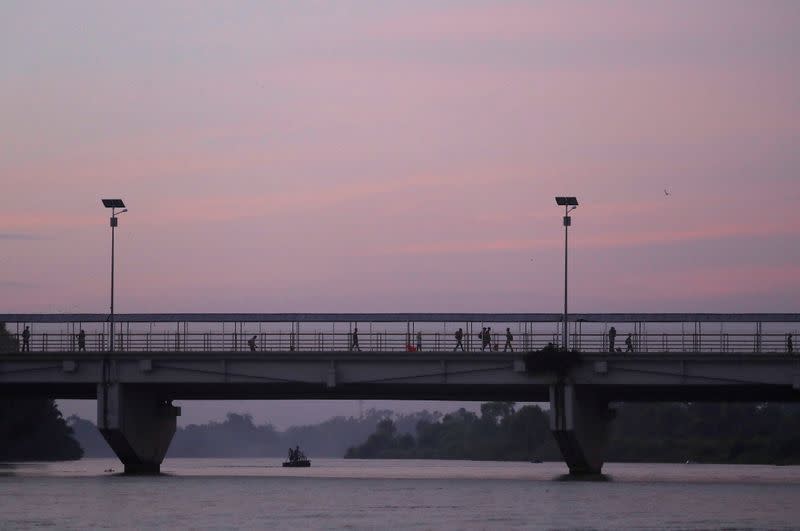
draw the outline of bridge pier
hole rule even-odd
[[[601,474],[609,433],[610,424],[614,417],[615,411],[608,408],[608,401],[600,397],[589,389],[584,387],[561,383],[550,386],[550,427],[561,451],[563,457],[572,475]]]
[[[99,383],[97,393],[98,415],[98,428],[110,446],[124,465],[126,474],[158,474],[163,460],[176,430],[176,419],[180,414],[180,408],[173,406],[170,400],[165,400],[148,390],[137,386],[114,383],[107,386]]]

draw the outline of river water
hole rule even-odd
[[[54,528],[59,529],[116,528],[157,529],[183,528],[204,529],[270,528],[279,529],[514,529],[540,528],[657,529],[717,528],[800,529],[800,467],[678,464],[606,464],[604,479],[597,481],[566,480],[564,463],[509,463],[458,461],[314,459],[311,469],[283,469],[277,459],[168,459],[161,468],[166,473],[158,477],[124,477],[118,473],[122,465],[114,459],[86,459],[76,462],[0,465],[0,529]]]

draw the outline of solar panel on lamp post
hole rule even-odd
[[[115,262],[115,229],[118,224],[117,215],[127,212],[124,202],[120,199],[102,199],[103,205],[107,208],[112,208],[112,213],[110,223],[112,233],[111,248],[111,281],[110,304],[110,340],[109,351],[113,353],[114,347],[114,284]],[[123,209],[118,212],[117,209]]]
[[[558,206],[564,206],[565,210],[565,214],[563,218],[563,224],[565,229],[564,276],[564,308],[562,328],[562,349],[568,352],[568,229],[571,224],[571,218],[568,214],[578,206],[578,202],[576,197],[568,196],[560,196],[555,198],[556,202]]]

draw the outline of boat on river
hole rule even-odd
[[[287,461],[283,462],[282,467],[311,467],[311,462],[307,459],[302,459],[294,461]]]
[[[297,446],[295,449],[289,449],[289,456],[287,461],[283,462],[282,467],[310,467],[311,463],[310,461]]]

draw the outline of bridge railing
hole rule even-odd
[[[114,335],[114,350],[120,352],[193,352],[240,351],[275,352],[298,351],[346,351],[353,350],[387,352],[407,351],[440,352],[456,350],[456,341],[452,333],[430,332],[410,333],[378,331],[358,333],[358,346],[353,344],[353,335],[348,332],[331,332],[249,331],[245,330],[237,332],[124,332]],[[659,332],[633,334],[617,335],[612,349],[609,335],[605,333],[570,333],[570,346],[583,352],[687,352],[721,353],[788,352],[787,334],[781,333],[673,333]],[[87,333],[82,343],[77,333],[30,333],[26,346],[22,334],[12,334],[17,346],[16,350],[27,350],[31,352],[61,352],[74,351],[101,352],[110,350],[109,335],[105,333]],[[507,350],[505,333],[493,334],[487,345],[474,335],[463,334],[462,345],[464,351],[528,351],[542,349],[549,345],[559,349],[561,337],[557,332],[513,333],[513,341]]]
[[[613,351],[656,352],[705,352],[709,353],[762,352],[784,352],[788,350],[787,333],[766,333],[757,335],[744,333],[648,333],[632,335],[628,346],[627,336],[617,336],[613,346]],[[608,334],[571,334],[571,343],[577,350],[585,352],[611,352],[612,348]]]

